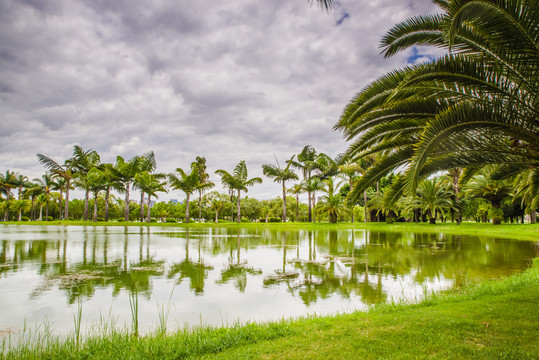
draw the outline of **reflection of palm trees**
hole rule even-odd
[[[194,291],[196,295],[202,295],[204,290],[205,280],[207,278],[209,270],[213,270],[213,267],[205,265],[201,257],[200,246],[200,241],[199,244],[199,256],[198,261],[192,261],[189,256],[189,230],[187,227],[185,237],[185,260],[179,263],[173,264],[170,269],[168,274],[168,278],[173,278],[179,274],[177,282],[179,284],[184,278],[188,278],[190,282],[190,289]]]
[[[244,292],[247,284],[247,275],[258,275],[262,274],[262,270],[256,270],[251,267],[247,266],[247,261],[241,262],[240,258],[241,252],[241,243],[240,236],[238,233],[236,240],[236,263],[233,262],[232,248],[231,246],[230,253],[229,263],[225,269],[221,271],[221,279],[216,282],[218,284],[223,284],[227,283],[231,280],[234,280],[234,285],[240,292]]]

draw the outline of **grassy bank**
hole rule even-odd
[[[60,340],[45,335],[37,345],[19,345],[5,354],[7,359],[180,359],[188,358],[227,359],[251,358],[256,359],[376,359],[380,358],[403,359],[435,358],[440,359],[536,359],[539,352],[539,310],[539,259],[535,259],[532,267],[524,273],[500,280],[486,282],[442,295],[431,295],[418,304],[397,304],[381,305],[368,311],[333,316],[315,317],[264,324],[251,324],[226,328],[203,328],[163,335],[158,333],[138,338],[129,335],[127,330],[121,331],[102,329],[99,334],[87,338],[79,347],[74,339]]]
[[[196,223],[185,224],[179,223],[152,223],[128,222],[99,222],[69,221],[53,221],[49,222],[41,221],[36,221],[32,222],[0,222],[0,224],[23,225],[42,225],[85,226],[136,226],[181,227],[198,228],[203,227],[252,228],[264,228],[286,230],[301,230],[364,229],[376,231],[409,232],[435,233],[477,235],[485,235],[497,237],[536,241],[539,240],[539,224],[508,224],[494,225],[487,223],[465,222],[458,225],[455,223],[440,223],[433,225],[426,223],[396,223],[392,224],[380,223],[340,223],[336,224],[322,223],[306,223],[302,222],[276,223]]]

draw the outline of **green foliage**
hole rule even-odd
[[[177,223],[177,220],[173,218],[166,218],[166,223]]]
[[[28,221],[31,219],[27,216],[21,216],[21,221]]]
[[[281,222],[282,221],[281,218],[273,217],[269,217],[268,220],[268,222],[273,223]]]
[[[494,225],[495,224],[499,224],[503,221],[504,217],[504,214],[502,209],[500,208],[491,208],[488,212],[489,217],[492,219]]]

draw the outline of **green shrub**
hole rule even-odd
[[[261,223],[265,223],[266,221],[266,219],[264,218],[260,218],[259,221]]]
[[[220,219],[219,218],[218,223],[230,223],[230,221],[222,219]]]
[[[152,218],[151,217],[150,222],[157,222],[157,219],[156,218]]]
[[[116,221],[119,222],[123,222],[126,220],[123,218],[117,218]]]
[[[74,221],[76,220],[72,217],[68,217],[68,221]]]
[[[271,217],[268,219],[270,223],[272,223],[281,222],[281,219],[276,217]]]
[[[493,222],[493,224],[500,224],[503,220],[504,216],[503,211],[501,208],[491,208],[488,213]]]
[[[385,223],[386,222],[387,224],[391,224],[395,222],[395,218],[393,217],[389,218],[391,217],[386,217]]]
[[[241,219],[241,223],[249,223],[252,222],[248,219]]]
[[[49,217],[43,217],[43,220],[46,221],[52,221],[54,220],[52,216],[47,216]]]
[[[105,221],[104,218],[98,217],[97,220],[99,222],[104,222]]]
[[[21,221],[28,221],[31,219],[29,217],[25,216],[21,216]]]
[[[173,218],[166,218],[166,223],[177,223],[177,220]]]

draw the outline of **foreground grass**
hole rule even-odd
[[[533,224],[507,224],[495,225],[488,223],[464,222],[459,225],[449,222],[432,225],[427,223],[396,223],[392,224],[380,223],[336,223],[338,224],[297,222],[279,223],[191,223],[187,224],[179,223],[152,223],[130,222],[101,222],[67,221],[34,221],[32,222],[0,222],[0,224],[8,225],[71,226],[116,226],[161,227],[206,228],[210,227],[217,228],[263,228],[281,230],[326,230],[363,229],[375,231],[406,232],[436,233],[470,235],[481,235],[535,241],[539,240],[539,223]]]
[[[524,273],[500,280],[486,282],[442,295],[431,295],[418,304],[396,304],[382,305],[365,312],[358,312],[333,316],[313,317],[272,323],[239,325],[226,328],[203,328],[181,331],[169,335],[157,334],[140,337],[130,336],[127,331],[102,330],[100,334],[89,337],[78,347],[74,338],[60,340],[47,335],[41,336],[37,344],[23,343],[9,349],[4,345],[5,359],[183,359],[191,358],[224,359],[376,359],[537,359],[539,352],[539,259],[535,259],[533,266]]]

